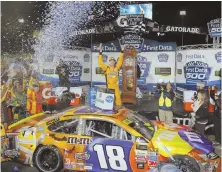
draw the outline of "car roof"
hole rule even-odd
[[[87,116],[104,117],[108,117],[117,119],[121,120],[126,118],[129,111],[128,109],[124,108],[119,109],[118,111],[106,110],[102,110],[98,108],[94,108],[86,106],[82,106],[82,107],[70,110],[71,111],[68,111],[61,116],[63,118],[67,118],[74,117],[78,115],[78,116],[82,116],[86,115]]]

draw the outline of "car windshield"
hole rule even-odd
[[[138,114],[134,114],[133,112],[130,112],[125,120],[121,121],[124,123],[128,125],[138,132],[144,137],[149,140],[151,140],[155,132],[155,130],[154,126],[151,121],[144,117]]]

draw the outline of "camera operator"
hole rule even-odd
[[[172,89],[171,83],[169,81],[166,85],[163,81],[160,83],[158,83],[157,88],[155,95],[159,100],[158,99],[159,107],[159,117],[160,121],[168,122],[169,123],[173,123],[173,119],[172,104],[173,100],[175,96],[175,95]]]

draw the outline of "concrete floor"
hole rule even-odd
[[[140,104],[135,106],[131,105],[126,105],[126,107],[136,111],[148,111],[153,113],[157,113],[158,109],[158,104],[157,99],[152,96],[148,96],[146,94],[142,100],[140,100]],[[4,172],[14,172],[14,168],[17,167],[19,170],[19,172],[38,172],[37,168],[25,166],[21,164],[13,162],[5,162],[1,164],[1,171]],[[186,113],[183,110],[183,104],[182,100],[178,99],[174,101],[173,108],[174,115],[181,116],[182,116]],[[215,152],[219,155],[221,155],[221,145],[217,145],[219,146],[215,146]],[[210,134],[211,135],[207,135],[207,136],[209,140],[214,141],[215,139],[214,135]]]

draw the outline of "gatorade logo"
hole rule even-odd
[[[49,99],[51,96],[51,88],[44,88],[42,92],[42,97],[45,99]]]

